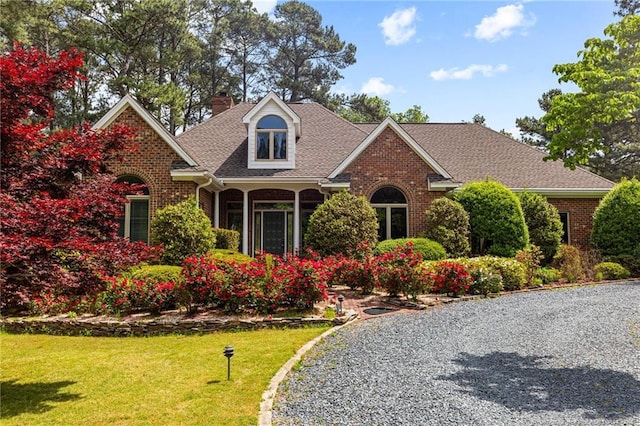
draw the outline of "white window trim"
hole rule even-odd
[[[386,225],[386,231],[387,239],[391,239],[391,208],[405,208],[406,214],[406,225],[405,223],[408,238],[409,222],[409,218],[408,203],[378,203],[376,204],[371,204],[372,208],[376,209],[377,208],[386,208],[386,216],[385,218],[386,222],[385,227]]]
[[[126,197],[129,202],[125,203],[124,224],[124,238],[129,239],[131,234],[131,201],[142,201],[146,200],[148,203],[151,197],[148,195],[127,195]],[[150,218],[148,218],[147,223],[147,235],[150,235]],[[149,243],[149,241],[146,242]]]

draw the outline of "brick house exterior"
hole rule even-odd
[[[543,162],[543,153],[481,125],[468,123],[442,124],[398,124],[389,118],[378,124],[352,124],[316,103],[285,104],[272,93],[256,104],[243,103],[236,105],[226,96],[214,98],[214,117],[174,137],[129,95],[124,98],[96,123],[95,130],[123,123],[138,130],[138,151],[127,156],[125,161],[109,164],[117,178],[146,183],[149,193],[133,201],[126,211],[122,235],[134,237],[134,228],[148,226],[156,210],[195,195],[214,226],[240,230],[242,236],[241,251],[250,254],[263,250],[280,253],[293,251],[303,246],[305,224],[313,210],[334,192],[345,189],[367,198],[378,211],[382,238],[419,235],[425,230],[424,213],[433,201],[467,182],[491,177],[517,192],[525,189],[541,193],[560,211],[566,226],[567,242],[584,247],[588,244],[593,213],[600,200],[612,186],[612,182],[581,169],[570,171],[557,162]]]

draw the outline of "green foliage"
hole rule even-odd
[[[391,114],[391,118],[400,123],[427,123],[429,120],[429,116],[425,113],[423,113],[420,105],[414,105],[402,113],[403,112]]]
[[[606,280],[613,280],[624,279],[629,278],[630,274],[629,270],[628,270],[618,263],[612,262],[602,262],[593,267],[597,277]]]
[[[492,256],[483,256],[481,257],[469,259],[470,265],[476,264],[477,266],[488,269],[494,273],[499,274],[502,278],[504,290],[509,291],[523,289],[527,282],[526,269],[521,263],[514,259]]]
[[[558,281],[561,276],[561,272],[555,268],[547,267],[542,267],[537,270],[535,277],[543,284],[547,284]]]
[[[518,198],[512,191],[496,181],[487,180],[480,182],[474,182],[466,184],[455,194],[455,198],[469,214],[470,229],[474,252],[481,254],[492,254],[500,256],[511,257],[515,255],[516,251],[526,247],[529,241],[529,237],[522,209]]]
[[[563,228],[557,208],[549,203],[544,197],[539,194],[528,191],[525,191],[518,194],[520,202],[529,233],[530,243],[540,248],[543,256],[543,263],[546,264],[550,263],[557,251],[560,245],[563,232]]]
[[[356,62],[355,55],[356,49],[355,45],[342,41],[332,26],[322,26],[322,17],[317,10],[305,3],[296,0],[277,4],[273,13],[274,18],[267,32],[266,43],[273,51],[264,70],[268,75],[273,90],[279,93],[289,101],[294,102],[307,99],[320,100],[328,93],[330,86],[341,78],[340,70]]]
[[[170,265],[144,265],[130,269],[125,275],[130,278],[156,284],[170,282],[178,284],[182,281],[181,273],[182,269],[180,266]]]
[[[593,227],[591,238],[592,244],[600,251],[603,256],[631,256],[640,251],[640,182],[635,178],[631,180],[624,180],[616,185],[602,200],[594,212]]]
[[[421,254],[424,260],[438,260],[446,258],[447,254],[442,245],[437,242],[424,238],[402,238],[400,239],[386,240],[378,243],[375,250],[377,254],[385,253],[394,251],[399,247],[404,247],[407,243],[411,243],[411,249],[415,252]]]
[[[479,294],[486,295],[492,293],[498,293],[503,290],[503,280],[501,275],[487,269],[479,268],[471,268],[470,273],[473,281],[472,282],[469,290],[471,294]]]
[[[616,151],[622,166],[628,166],[637,173],[640,155],[638,123],[638,112],[640,108],[640,86],[638,80],[640,73],[640,43],[637,38],[640,31],[640,15],[628,15],[620,21],[609,25],[604,31],[605,39],[594,38],[588,39],[579,53],[580,60],[575,63],[559,64],[552,69],[562,83],[572,82],[579,87],[579,92],[562,94],[553,98],[550,111],[542,118],[548,130],[555,130],[549,145],[549,159],[562,159],[566,167],[574,168],[578,165],[586,163],[591,155]]]
[[[426,228],[425,237],[440,243],[451,257],[459,257],[466,256],[470,253],[469,234],[469,215],[461,204],[444,196],[433,201],[429,209],[425,212]]]
[[[539,269],[540,263],[543,257],[541,250],[537,246],[533,245],[530,245],[524,249],[518,251],[515,256],[515,259],[519,262],[525,267],[527,284],[530,286],[534,284],[535,276],[537,270]]]
[[[218,259],[228,262],[243,263],[248,263],[256,259],[252,258],[252,257],[234,250],[222,249],[216,249],[209,252],[209,255],[211,258]]]
[[[165,252],[162,256],[162,264],[180,265],[185,258],[190,255],[203,255],[215,248],[216,238],[213,232],[209,218],[199,207],[194,197],[190,198],[176,205],[170,205],[158,211],[151,223],[151,239],[154,244],[163,244]]]
[[[323,203],[315,210],[310,219],[305,239],[308,245],[322,256],[327,256],[340,253],[348,255],[354,252],[360,243],[367,243],[373,245],[377,242],[377,236],[378,223],[375,211],[364,197],[358,197],[342,190]]]
[[[235,230],[220,228],[213,228],[213,232],[216,238],[216,242],[215,249],[225,249],[229,250],[238,251],[240,243],[240,233]]]
[[[582,265],[580,250],[574,246],[562,244],[553,260],[552,265],[556,268],[560,270],[562,277],[571,283],[580,280],[584,277],[584,271]]]

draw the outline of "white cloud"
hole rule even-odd
[[[501,64],[496,66],[473,64],[463,69],[453,68],[446,70],[442,68],[431,72],[430,74],[431,78],[438,81],[445,80],[469,80],[477,73],[481,74],[485,77],[491,77],[500,72],[506,72],[509,67],[505,64]]]
[[[524,7],[521,3],[517,5],[513,4],[497,8],[494,15],[483,18],[480,24],[476,25],[474,34],[475,38],[491,41],[496,41],[511,36],[513,30],[519,27],[527,27],[535,24],[535,19],[527,20],[523,12]]]
[[[381,77],[371,77],[368,81],[364,83],[361,89],[361,93],[372,94],[378,96],[383,96],[392,93],[395,89],[393,85],[384,83],[384,79]]]
[[[416,11],[417,13],[416,7],[412,7],[395,11],[392,15],[384,17],[384,19],[377,25],[382,28],[382,32],[385,39],[385,44],[390,45],[399,45],[407,42],[415,35],[416,29],[414,24],[417,19]]]
[[[254,0],[252,3],[259,13],[266,13],[271,14],[277,3],[277,0]]]

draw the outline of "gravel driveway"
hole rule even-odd
[[[640,425],[640,282],[635,282],[520,294],[491,299],[453,304],[420,312],[382,317],[344,327],[313,348],[301,365],[280,386],[273,412],[274,425]]]

